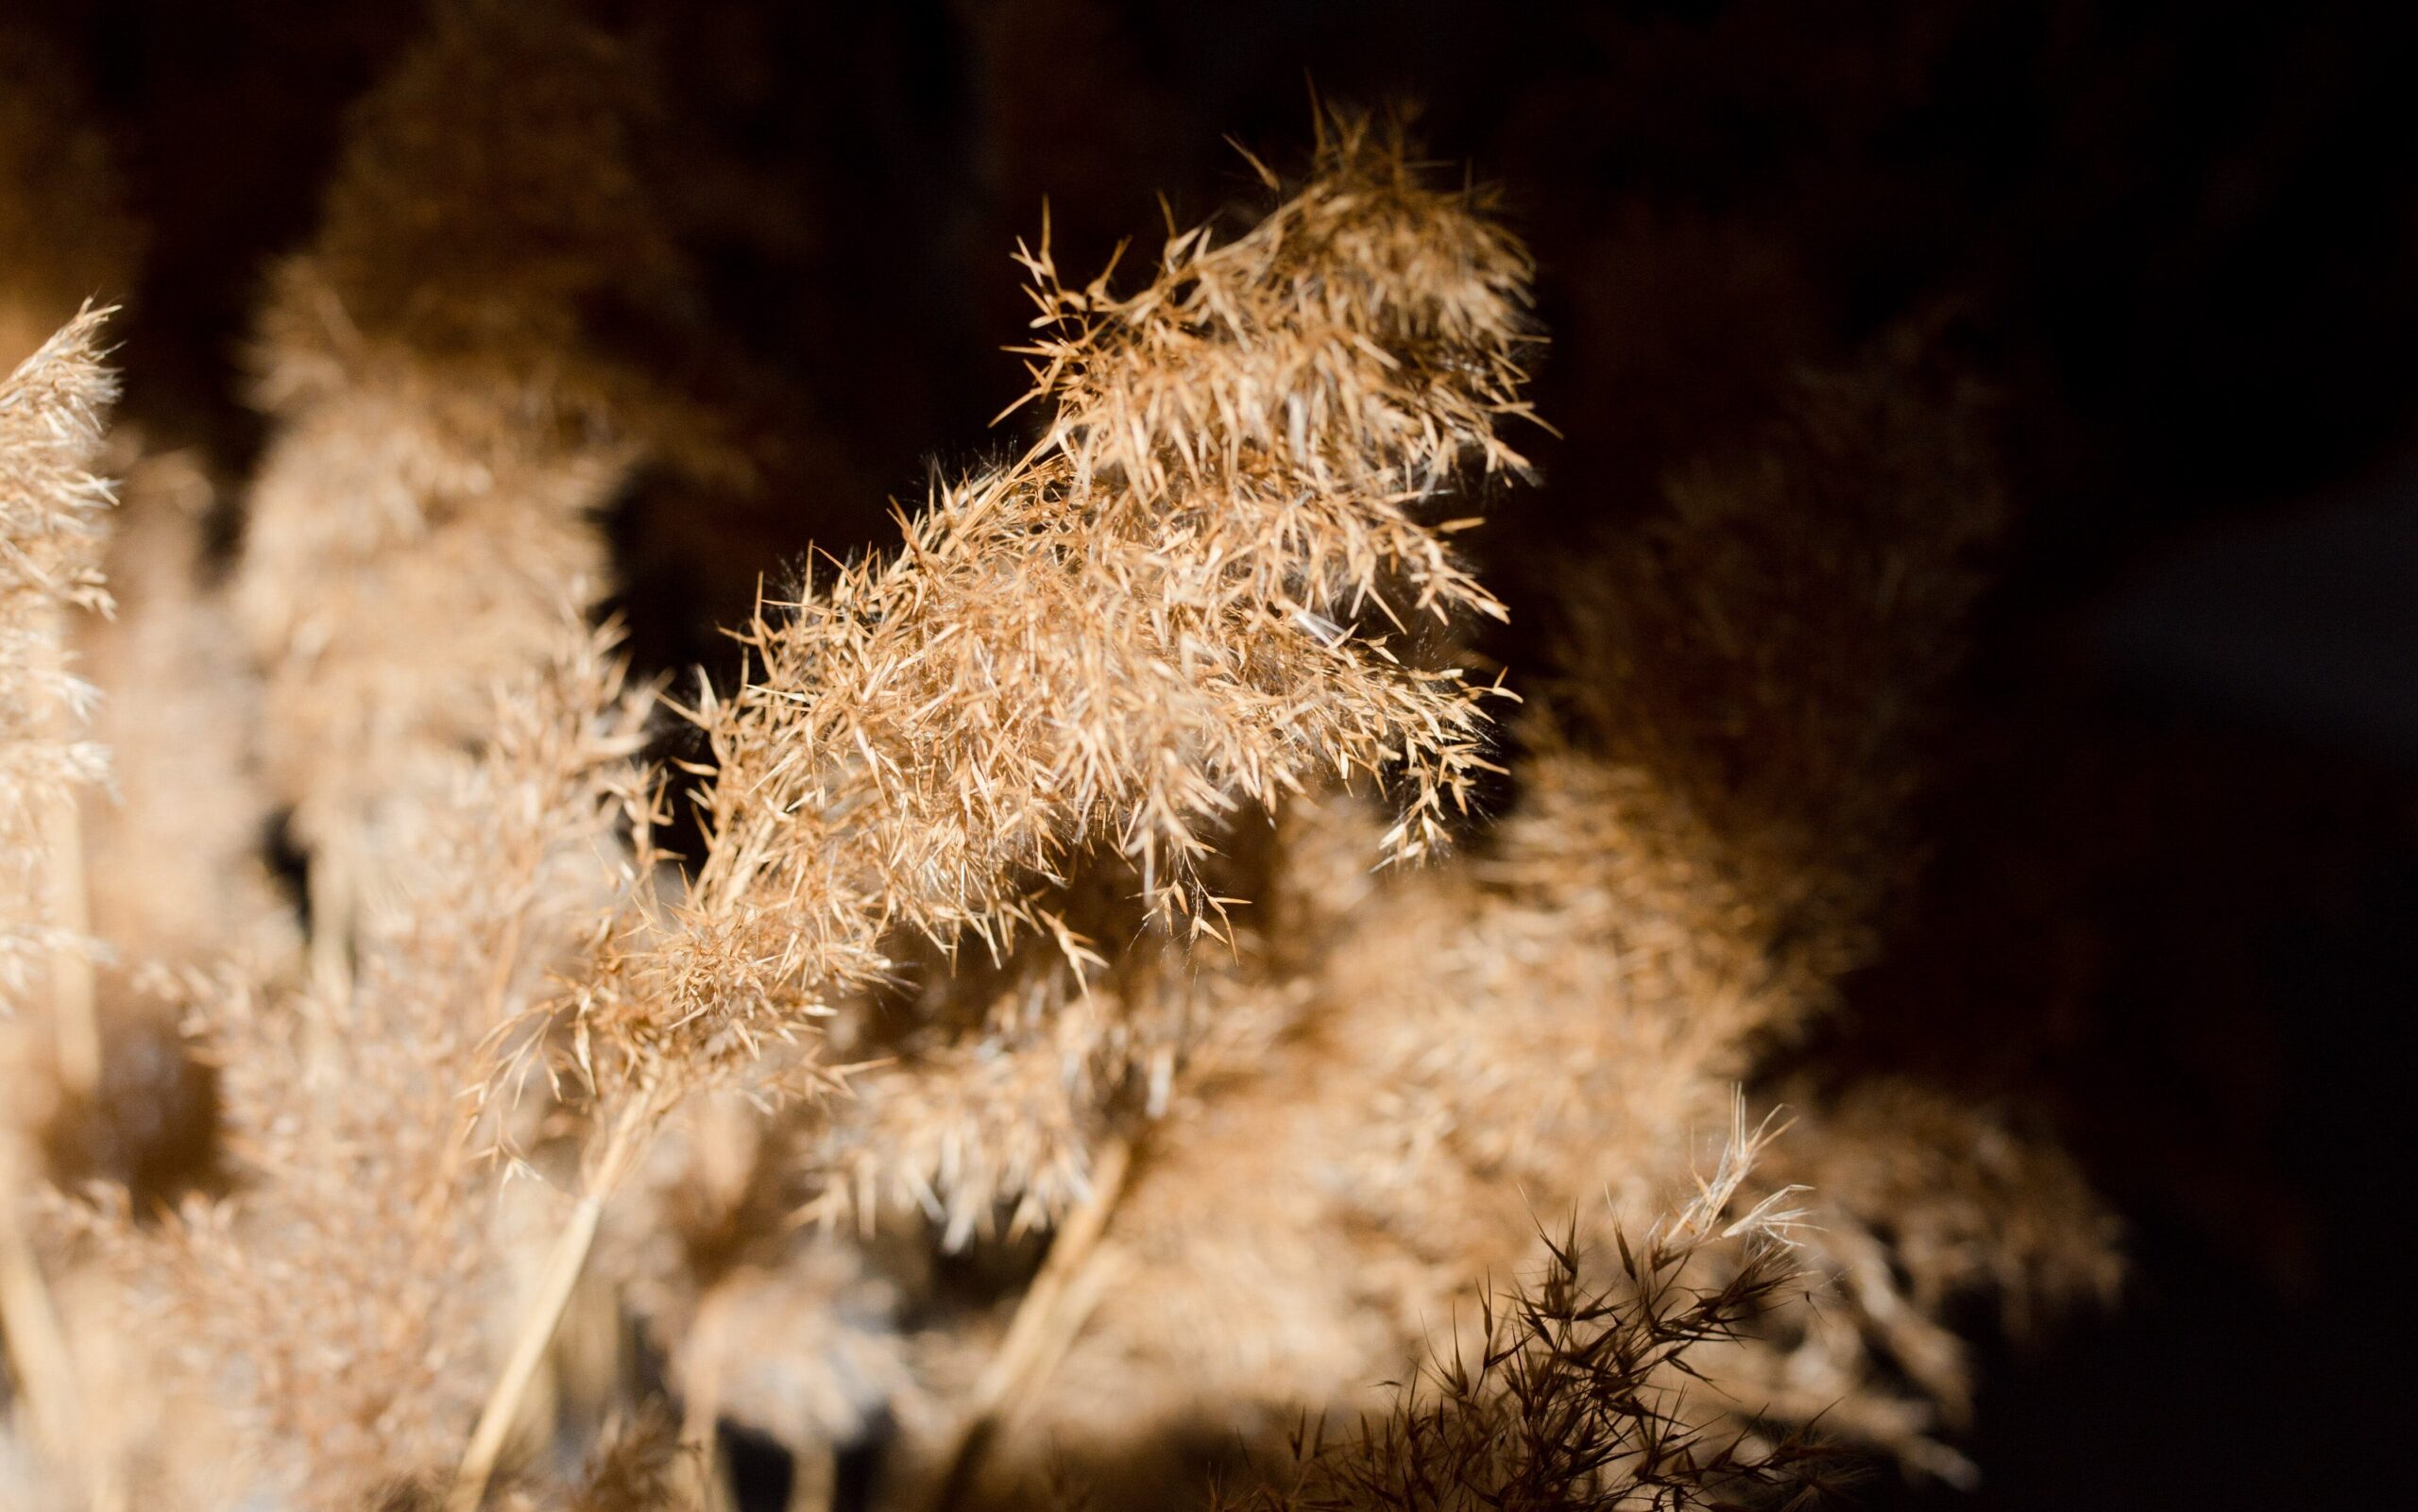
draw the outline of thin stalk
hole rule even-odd
[[[311,916],[307,955],[312,983],[332,1010],[349,1004],[354,977],[351,936],[355,900],[350,865],[350,848],[324,844],[312,855],[307,878],[308,904]]]
[[[64,938],[49,954],[53,1033],[58,1075],[62,1090],[77,1099],[90,1098],[99,1087],[103,1053],[95,1009],[95,977],[90,954],[90,907],[85,870],[79,796],[72,790],[56,795],[42,815],[45,882],[49,918]],[[53,613],[50,634],[40,637],[45,680],[65,676],[64,618]],[[62,698],[54,715],[60,739],[75,739],[75,716]]]
[[[700,1512],[722,1512],[731,1504],[716,1449],[722,1381],[718,1368],[698,1372],[683,1382],[685,1399],[675,1473],[683,1478],[687,1504]],[[690,1358],[710,1361],[719,1358],[724,1310],[716,1295],[709,1295],[701,1304],[691,1339],[699,1347]]]
[[[653,1089],[640,1089],[615,1120],[599,1158],[584,1178],[582,1191],[567,1223],[555,1240],[521,1323],[472,1433],[447,1502],[447,1512],[477,1512],[528,1390],[558,1328],[596,1235],[604,1207],[635,1161],[653,1124]]]
[[[105,1451],[85,1434],[82,1396],[75,1366],[49,1288],[19,1215],[18,1203],[24,1167],[15,1135],[0,1131],[0,1334],[5,1334],[9,1363],[37,1437],[57,1462],[80,1468],[94,1512],[113,1512],[124,1504]]]
[[[1098,1298],[1098,1288],[1083,1282],[1123,1189],[1132,1155],[1130,1141],[1115,1138],[1103,1148],[1094,1169],[1090,1194],[1070,1213],[1053,1241],[1041,1267],[1021,1300],[999,1347],[977,1381],[932,1504],[933,1512],[948,1512],[962,1500],[1004,1421],[1008,1402],[1029,1400],[1046,1380],[1071,1343]]]
[[[43,818],[51,917],[58,927],[73,936],[51,951],[49,964],[58,1072],[62,1090],[77,1099],[90,1099],[98,1090],[102,1074],[103,1045],[96,1014],[95,975],[85,937],[89,935],[90,922],[78,796],[71,791],[58,796]]]

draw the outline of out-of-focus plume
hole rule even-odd
[[[1740,1126],[1694,1197],[1633,1238],[1614,1239],[1614,1259],[1585,1254],[1575,1238],[1547,1243],[1541,1267],[1500,1296],[1481,1295],[1474,1336],[1437,1341],[1438,1354],[1394,1389],[1390,1405],[1346,1436],[1297,1430],[1288,1462],[1256,1465],[1237,1488],[1218,1487],[1213,1505],[1271,1512],[1373,1512],[1415,1507],[1457,1512],[1516,1505],[1562,1512],[1609,1512],[1617,1508],[1785,1504],[1823,1486],[1829,1455],[1796,1440],[1768,1442],[1742,1430],[1698,1390],[1704,1355],[1736,1340],[1803,1283],[1790,1187],[1756,1199],[1747,1180],[1769,1136]]]
[[[1877,1077],[1827,1095],[1809,1085],[1781,1088],[1792,1125],[1754,1176],[1755,1196],[1794,1188],[1810,1219],[1799,1234],[1804,1269],[1822,1287],[1810,1305],[1777,1309],[1744,1336],[1705,1351],[1697,1363],[1733,1399],[1781,1422],[1818,1423],[1829,1436],[1885,1446],[1915,1469],[1969,1487],[1975,1471],[1944,1439],[1970,1430],[1976,1381],[1969,1341],[1956,1330],[1994,1312],[2004,1336],[2030,1342],[2051,1318],[2082,1306],[2111,1302],[2123,1274],[2115,1222],[2065,1151],[2004,1114],[1916,1082]]]
[[[292,909],[271,877],[263,851],[272,814],[259,780],[256,747],[259,687],[205,539],[217,491],[196,455],[179,450],[130,457],[104,560],[117,608],[108,620],[85,619],[73,640],[78,667],[101,693],[93,732],[111,751],[111,781],[82,792],[78,814],[91,931],[109,948],[94,976],[95,1015],[105,1053],[98,1084],[60,1108],[47,1133],[54,1176],[65,1185],[96,1176],[127,1182],[147,1202],[208,1173],[216,1155],[209,1077],[180,1043],[173,1002],[155,990],[163,977],[236,961],[264,978],[289,971],[298,946]],[[140,437],[120,432],[120,450],[137,447]]]
[[[486,1383],[489,1322],[515,1305],[514,1224],[553,1220],[536,1182],[499,1187],[468,1090],[479,1080],[493,1036],[573,957],[576,939],[627,881],[619,838],[646,704],[624,689],[608,640],[567,623],[549,662],[497,689],[480,754],[455,753],[413,793],[406,846],[387,854],[386,889],[362,914],[354,981],[342,1000],[262,991],[240,980],[196,981],[190,990],[194,1026],[218,1067],[227,1142],[238,1166],[235,1195],[216,1203],[196,1197],[164,1231],[104,1216],[108,1250],[136,1282],[185,1408],[219,1424],[211,1463],[174,1469],[274,1492],[301,1506],[358,1506],[382,1487],[431,1480],[451,1465]],[[537,1213],[523,1215],[506,1195],[537,1200]]]
[[[419,770],[483,738],[492,690],[547,656],[564,603],[590,605],[609,586],[597,513],[641,460],[712,457],[711,426],[658,384],[643,337],[651,322],[684,304],[686,272],[648,193],[643,166],[652,104],[632,58],[560,7],[465,0],[437,7],[434,29],[358,108],[314,245],[279,270],[259,339],[257,394],[276,427],[253,486],[236,603],[267,672],[264,737],[271,783],[310,858],[314,972],[332,989],[347,977],[349,932],[383,880],[389,801],[406,804]]]

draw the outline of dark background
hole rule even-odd
[[[2128,1220],[2137,1271],[2121,1310],[1994,1352],[1972,1453],[1987,1479],[1975,1497],[1907,1487],[1909,1502],[1979,1507],[2289,1506],[2372,1499],[2413,1418],[2401,1255],[2405,1054],[2389,1051],[2418,970],[2418,9],[2407,6],[1752,1],[1554,8],[1437,3],[666,5],[626,0],[589,7],[657,59],[668,141],[720,166],[685,183],[684,234],[711,275],[701,321],[783,378],[812,424],[792,488],[703,519],[634,494],[618,522],[641,651],[666,666],[709,654],[709,627],[809,540],[843,551],[885,536],[887,501],[1000,444],[987,423],[1022,387],[1011,341],[1028,314],[1008,251],[1050,199],[1063,267],[1096,266],[1120,237],[1206,215],[1252,182],[1227,134],[1277,163],[1299,163],[1318,95],[1375,105],[1414,100],[1433,154],[1494,182],[1538,256],[1549,348],[1536,397],[1565,438],[1538,442],[1544,485],[1507,501],[1478,550],[1525,624],[1559,548],[1647,505],[1667,468],[1749,439],[1794,371],[1844,359],[1910,312],[1952,306],[1971,362],[1998,385],[2018,523],[1963,686],[1928,821],[1934,859],[1885,964],[1859,981],[1844,1054],[1907,1064],[2052,1117]],[[239,353],[265,261],[307,239],[346,108],[419,26],[417,7],[122,2],[14,5],[81,65],[152,238],[126,335],[131,415],[239,479],[261,435],[241,397]],[[1515,665],[1530,650],[1516,629],[1490,649]]]

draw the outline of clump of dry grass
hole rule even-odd
[[[485,633],[533,617],[536,582],[578,582],[574,552],[536,546],[514,586],[512,540],[578,541],[584,484],[629,453],[542,399],[489,416],[491,352],[443,323],[416,336],[376,328],[367,295],[318,307],[334,346],[314,360],[283,337],[266,391],[285,421],[259,480],[239,598],[266,636],[272,758],[320,866],[357,876],[314,927],[342,934],[348,969],[296,996],[271,984],[196,981],[186,994],[219,1073],[239,1191],[153,1235],[119,1217],[101,1224],[121,1263],[146,1276],[179,1379],[230,1435],[240,1477],[332,1506],[427,1474],[458,1440],[482,1382],[484,1310],[508,1296],[506,1235],[459,1096],[550,971],[575,984],[560,1021],[576,1065],[604,1100],[586,1178],[585,1222],[672,1102],[897,969],[900,939],[1052,937],[1070,960],[1093,959],[1045,901],[1073,858],[1098,842],[1124,859],[1156,917],[1215,926],[1200,866],[1234,811],[1361,776],[1400,793],[1403,820],[1371,855],[1428,855],[1486,760],[1479,690],[1422,663],[1415,621],[1496,608],[1456,564],[1424,511],[1446,484],[1520,466],[1494,428],[1516,416],[1524,259],[1462,195],[1423,189],[1397,144],[1345,123],[1308,188],[1235,242],[1177,237],[1152,287],[1129,300],[1059,285],[1045,248],[1030,257],[1048,320],[1035,391],[1056,418],[1023,458],[941,493],[892,562],[846,568],[751,628],[749,677],[696,711],[716,758],[705,799],[708,848],[673,898],[656,901],[648,830],[662,818],[631,766],[638,720],[605,652],[582,641],[475,713],[471,695],[526,658],[528,637]],[[282,332],[343,270],[357,222],[340,189],[315,263],[287,273],[270,330]],[[366,119],[459,70],[444,30]],[[484,637],[466,662],[422,634],[451,616]],[[571,970],[565,927],[585,916],[611,921]],[[377,130],[346,180],[375,177]],[[614,834],[635,821],[638,855],[622,858]],[[491,1104],[489,1135],[519,1115]]]
[[[1765,1138],[1741,1130],[1694,1198],[1635,1242],[1618,1238],[1610,1283],[1589,1279],[1607,1267],[1582,1257],[1575,1235],[1546,1243],[1542,1272],[1498,1298],[1483,1297],[1476,1331],[1405,1382],[1385,1413],[1333,1439],[1320,1430],[1295,1435],[1289,1467],[1267,1467],[1240,1488],[1221,1488],[1214,1505],[1276,1512],[1394,1512],[1515,1506],[1561,1511],[1797,1504],[1823,1489],[1835,1454],[1790,1439],[1768,1444],[1737,1428],[1698,1376],[1701,1354],[1747,1332],[1790,1291],[1802,1289],[1789,1187],[1732,1211]],[[1717,1279],[1705,1274],[1713,1256],[1722,1258]]]

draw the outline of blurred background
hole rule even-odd
[[[843,554],[887,536],[889,502],[1006,444],[989,426],[1026,381],[998,341],[1030,314],[1009,250],[1049,212],[1061,267],[1096,268],[1130,229],[1203,217],[1254,181],[1233,142],[1281,164],[1299,161],[1318,97],[1411,110],[1431,154],[1493,184],[1541,263],[1542,486],[1512,496],[1476,540],[1483,571],[1515,611],[1487,652],[1512,667],[1535,659],[1548,569],[1649,501],[1671,467],[1746,443],[1796,372],[1848,358],[1894,323],[1931,312],[1995,389],[2018,522],[1937,759],[1928,876],[1839,1030],[1806,1058],[1908,1069],[2041,1110],[2125,1215],[2136,1271],[2122,1307],[1993,1362],[1978,1415],[1979,1492],[1874,1487],[1877,1501],[1962,1507],[2315,1504],[2370,1493],[2372,1457],[2411,1421],[2396,1227],[2406,1074],[2390,1043],[2418,977],[2418,10],[2392,5],[1944,0],[1812,6],[1771,0],[1518,7],[1417,0],[1119,6],[1064,0],[816,5],[612,0],[593,7],[658,70],[666,160],[712,167],[673,177],[684,247],[708,270],[703,309],[606,312],[644,348],[671,320],[757,364],[784,439],[771,487],[717,505],[639,484],[614,506],[617,564],[639,656],[661,669],[714,656],[713,631],[810,542]],[[417,4],[0,0],[0,9],[71,60],[150,238],[122,337],[129,419],[239,480],[263,440],[242,358],[267,264],[309,237],[347,109],[420,27]]]

